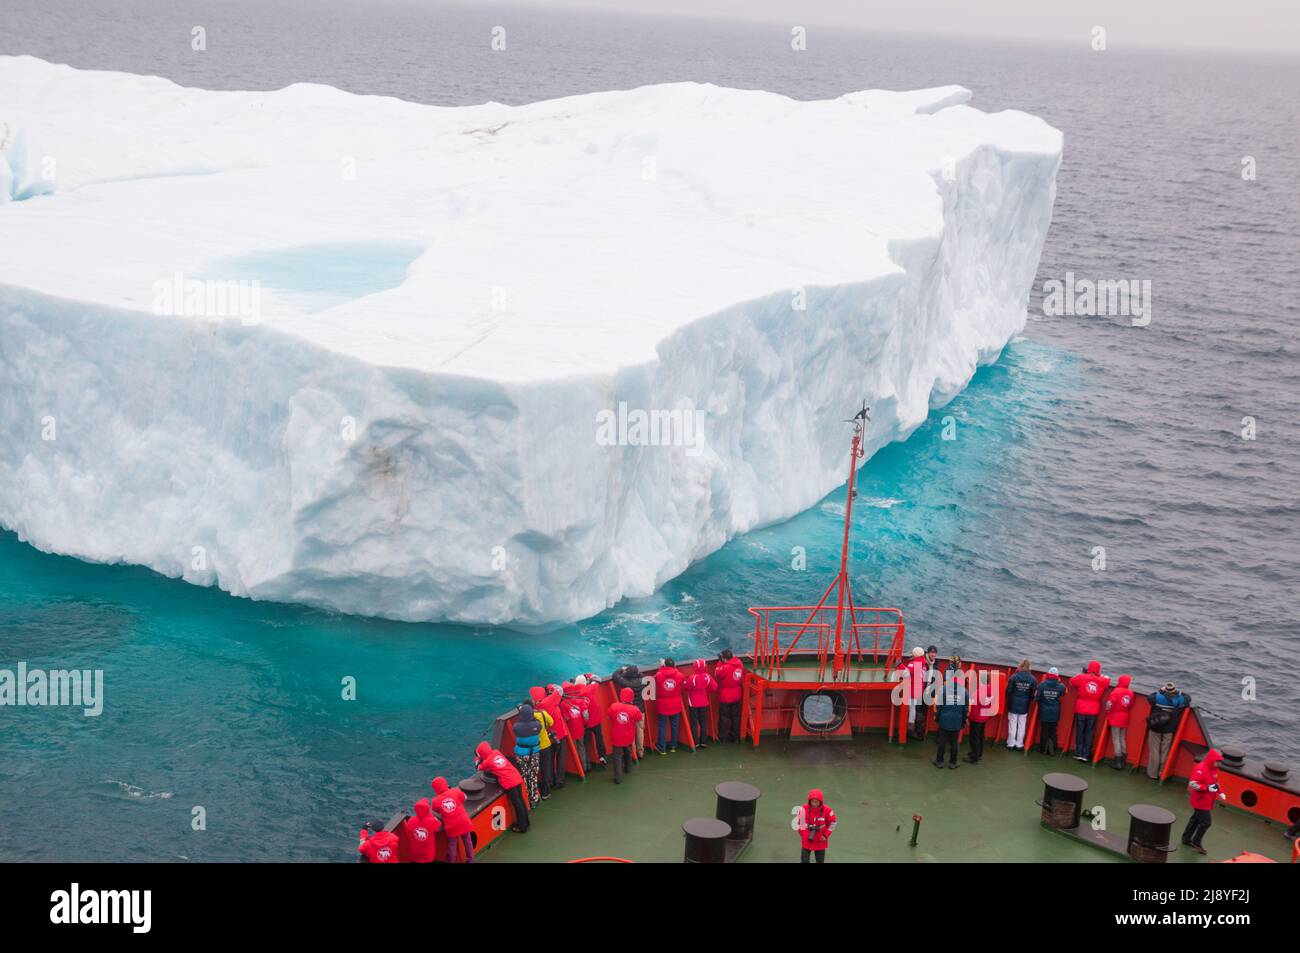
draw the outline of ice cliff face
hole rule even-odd
[[[873,406],[868,451],[905,437],[1019,331],[1051,213],[1062,137],[1040,120],[1017,112],[979,113],[959,87],[801,102],[766,93],[683,83],[509,107],[435,108],[306,85],[269,93],[206,93],[154,78],[78,71],[25,57],[0,59],[0,121],[14,130],[0,175],[0,264],[0,523],[39,548],[96,561],[133,563],[236,594],[410,620],[541,623],[590,616],[627,595],[645,595],[736,534],[804,510],[845,479],[846,418],[863,398]]]

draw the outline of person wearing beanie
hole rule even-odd
[[[520,705],[512,726],[515,736],[514,756],[523,779],[530,809],[535,809],[540,800],[540,742],[541,724],[537,721],[532,705]]]
[[[944,675],[936,708],[936,722],[938,730],[937,748],[934,766],[942,769],[945,751],[949,752],[949,769],[957,769],[959,741],[960,734],[967,721],[968,713],[968,698],[964,682],[961,677],[960,660],[955,654],[950,660],[949,666]]]
[[[1028,659],[1022,659],[1015,672],[1008,681],[1005,693],[1005,699],[1007,714],[1007,735],[1006,746],[1009,751],[1025,751],[1025,734],[1028,715],[1038,684],[1031,670],[1031,665]]]
[[[1224,759],[1222,753],[1216,749],[1210,749],[1204,759],[1196,765],[1191,774],[1188,785],[1189,799],[1192,814],[1182,834],[1181,843],[1200,854],[1208,853],[1202,846],[1202,840],[1212,823],[1212,809],[1216,801],[1226,801],[1226,794],[1219,788],[1218,763]]]
[[[436,858],[436,835],[443,825],[431,811],[428,798],[422,798],[414,803],[414,817],[408,817],[402,822],[410,861],[416,863],[433,863]]]
[[[621,667],[613,673],[612,680],[620,696],[624,688],[633,692],[633,703],[644,716],[645,710],[645,701],[643,695],[647,681],[637,666],[629,664]],[[645,749],[645,722],[644,717],[635,724],[635,736],[636,758],[644,757]]]
[[[396,834],[385,830],[383,820],[375,819],[361,829],[358,850],[360,855],[359,862],[368,863],[400,863],[399,840]]]
[[[922,689],[921,701],[916,714],[917,722],[917,737],[924,738],[931,718],[931,711],[934,707],[935,696],[940,688],[940,677],[937,646],[931,644],[926,648],[922,672],[924,683]]]
[[[633,703],[634,694],[630,688],[620,689],[619,701],[610,706],[608,713],[610,724],[612,767],[612,775],[614,783],[621,784],[626,771],[630,770],[633,764],[632,749],[636,735],[636,725],[642,721],[645,715]]]
[[[1165,683],[1160,690],[1148,696],[1150,709],[1147,720],[1148,735],[1147,740],[1149,751],[1147,773],[1149,778],[1158,781],[1171,748],[1173,735],[1186,711],[1190,708],[1190,696],[1178,690],[1175,684],[1171,681]]]
[[[1118,677],[1117,685],[1111,692],[1105,702],[1106,722],[1110,733],[1113,751],[1112,766],[1119,771],[1125,766],[1127,752],[1127,737],[1134,694],[1130,687],[1132,676],[1124,674]]]
[[[697,747],[701,749],[707,748],[707,742],[710,729],[710,695],[717,687],[717,682],[708,672],[705,659],[696,659],[693,664],[693,673],[683,682],[687,703],[687,712],[691,731]]]
[[[1103,695],[1110,684],[1110,679],[1102,674],[1100,663],[1094,659],[1087,663],[1084,671],[1072,678],[1070,684],[1077,694],[1074,719],[1075,760],[1086,762],[1091,760],[1096,723],[1100,714]]]
[[[719,692],[718,741],[738,743],[740,739],[741,715],[741,704],[743,692],[745,670],[742,661],[734,656],[730,649],[724,649],[720,654],[718,663],[714,669]]]
[[[1059,670],[1052,666],[1043,680],[1038,686],[1035,699],[1039,712],[1040,730],[1039,752],[1052,755],[1058,754],[1058,724],[1061,712],[1061,698],[1065,695],[1066,687],[1059,677]]]
[[[918,711],[924,710],[923,696],[927,663],[924,650],[920,646],[916,646],[911,651],[910,657],[899,664],[906,687],[905,695],[908,707],[908,735],[920,739],[923,735],[922,727],[918,722]]]
[[[476,749],[476,770],[492,775],[509,800],[515,817],[511,830],[517,833],[527,833],[530,827],[530,820],[523,792],[524,779],[517,767],[499,751],[493,748],[485,741],[479,743]]]
[[[445,778],[440,776],[430,781],[434,794],[430,807],[439,817],[447,844],[447,863],[472,863],[474,859],[474,845],[472,835],[472,820],[465,807],[466,795],[459,787],[450,788]]]

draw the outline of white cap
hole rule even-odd
[[[1049,670],[1049,674],[1054,675],[1059,675],[1059,671],[1057,667],[1051,667]]]
[[[586,686],[587,680],[585,675],[581,675],[576,676],[574,680],[574,684]]]
[[[911,653],[913,658],[925,656],[924,650],[918,646],[914,647]]]

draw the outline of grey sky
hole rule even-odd
[[[640,12],[834,26],[1005,39],[1087,44],[1093,25],[1106,27],[1109,49],[1131,46],[1162,46],[1300,52],[1300,0],[1030,0],[763,0],[562,0],[564,6]],[[546,5],[554,0],[525,0],[532,5]]]

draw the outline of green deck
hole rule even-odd
[[[1110,830],[1126,837],[1130,803],[1150,803],[1170,808],[1178,818],[1172,834],[1175,843],[1189,813],[1181,781],[1158,785],[1141,774],[1082,764],[1065,757],[1010,753],[1000,747],[989,749],[978,766],[960,762],[959,770],[933,768],[933,742],[891,745],[882,734],[867,734],[850,741],[798,741],[766,736],[757,752],[749,745],[711,745],[707,750],[660,755],[650,752],[620,786],[612,783],[607,769],[597,768],[586,782],[574,780],[537,808],[528,835],[506,834],[480,856],[488,862],[564,861],[587,856],[614,856],[641,862],[680,862],[683,857],[682,822],[691,817],[715,815],[714,785],[725,780],[743,780],[761,789],[754,841],[741,858],[742,862],[797,862],[800,842],[791,825],[791,808],[805,800],[809,787],[822,787],[840,819],[827,859],[833,861],[1097,862],[1114,859],[1113,855],[1041,827],[1036,799],[1043,794],[1042,775],[1052,770],[1078,774],[1090,783],[1084,807],[1105,806]],[[1290,848],[1279,826],[1231,809],[1217,809],[1205,842],[1209,859],[1182,848],[1170,856],[1170,863],[1226,859],[1246,849],[1286,862]],[[918,848],[908,847],[914,812],[924,815]]]

